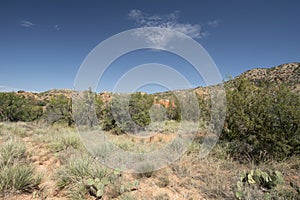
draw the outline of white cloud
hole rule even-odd
[[[219,20],[215,20],[208,22],[208,25],[215,28],[216,27],[220,24],[221,21]]]
[[[143,15],[142,11],[135,9],[133,10],[131,10],[128,15],[128,17],[133,19],[136,20],[142,17],[143,17]]]
[[[59,25],[54,25],[53,28],[58,31],[61,30],[61,29]]]
[[[137,26],[141,28],[148,27],[154,27],[165,28],[183,33],[194,39],[202,38],[207,36],[207,32],[202,31],[202,27],[198,24],[183,23],[179,23],[179,16],[180,12],[176,11],[170,14],[164,15],[150,15],[141,11],[141,10],[136,9],[130,11],[128,15],[129,19],[134,21]],[[168,31],[155,31],[151,32],[147,31],[142,31],[137,34],[144,37],[156,46],[163,47],[167,45],[167,44],[175,35]]]
[[[31,22],[26,20],[21,20],[20,23],[21,26],[25,27],[30,28],[36,25]]]
[[[10,87],[6,86],[0,85],[0,92],[16,92],[20,90],[20,89]]]
[[[154,27],[167,28],[173,30],[178,31],[187,35],[193,38],[197,39],[202,37],[201,30],[201,26],[197,24],[193,25],[188,23],[183,24],[178,22],[179,15],[180,11],[174,11],[176,12],[166,15],[149,15],[141,11],[142,10],[134,9],[136,10],[131,10],[128,15],[129,19],[134,20],[137,26],[142,27]]]
[[[201,38],[203,35],[201,31],[201,26],[199,25],[183,24],[176,24],[170,29],[173,29],[177,31],[185,34],[191,37],[192,38]]]
[[[57,31],[61,30],[61,27],[58,25],[39,25],[35,24],[30,21],[25,20],[21,20],[20,22],[20,26],[28,28],[32,28],[33,27],[40,29],[46,28],[49,29],[53,29]]]

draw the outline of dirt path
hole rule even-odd
[[[54,177],[55,170],[60,167],[60,161],[55,156],[52,152],[50,152],[45,143],[40,142],[35,139],[33,130],[28,130],[25,137],[22,138],[26,145],[27,153],[27,158],[30,162],[35,168],[37,173],[42,175],[42,181],[39,187],[41,189],[30,194],[24,194],[13,196],[6,198],[8,200],[23,199],[21,200],[38,199],[52,199],[50,200],[67,199],[59,195],[55,188],[56,188]]]
[[[24,136],[22,139],[26,145],[27,153],[27,158],[30,163],[35,167],[37,174],[42,174],[42,181],[39,186],[39,190],[34,191],[33,193],[15,195],[6,197],[2,200],[14,200],[18,199],[25,200],[37,199],[62,200],[67,199],[64,197],[59,195],[59,194],[56,190],[56,184],[54,178],[54,174],[56,169],[60,167],[60,163],[59,159],[57,159],[53,153],[49,151],[45,143],[41,143],[34,139],[33,131],[28,131],[25,138]]]
[[[23,139],[26,144],[28,152],[32,154],[29,158],[31,162],[36,168],[37,172],[43,175],[42,184],[41,182],[40,187],[43,191],[42,197],[49,199],[54,199],[55,196],[57,196],[57,192],[55,190],[55,181],[53,180],[53,176],[55,169],[57,169],[60,165],[60,161],[47,149],[46,144],[42,143],[37,143],[37,141],[34,141],[32,136],[28,136],[24,138]]]

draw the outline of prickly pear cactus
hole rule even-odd
[[[96,178],[94,179],[91,178],[87,180],[86,186],[91,195],[95,196],[95,197],[99,198],[103,196],[105,186],[109,184],[110,183],[108,179],[107,178],[103,178],[101,181],[99,178]]]
[[[242,175],[240,181],[237,182],[237,189],[235,193],[235,197],[238,199],[243,199],[244,195],[243,192],[246,187],[256,186],[259,188],[264,188],[264,190],[270,190],[274,188],[278,185],[284,183],[284,180],[282,175],[281,172],[277,171],[268,171],[270,170],[263,171],[259,169],[255,169],[257,170],[252,170]],[[266,198],[268,195],[268,193],[266,193]]]

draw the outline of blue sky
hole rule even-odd
[[[264,67],[270,67],[289,62],[300,62],[300,30],[299,1],[261,1],[257,0],[245,1],[230,0],[222,1],[213,0],[201,1],[166,0],[138,1],[126,0],[122,1],[112,0],[108,1],[32,0],[1,0],[0,8],[0,85],[32,91],[43,91],[55,88],[73,88],[74,81],[78,70],[88,53],[104,40],[116,34],[129,29],[142,27],[153,22],[156,26],[170,21],[202,45],[214,60],[224,78],[228,75],[235,76],[251,68]],[[116,61],[111,72],[107,72],[99,87],[99,91],[110,90],[119,77],[128,70],[136,65],[151,62],[156,62],[172,66],[188,77],[192,85],[197,86],[203,82],[195,76],[188,63],[164,52],[149,51],[145,50],[131,54]],[[164,20],[152,21],[155,17]]]

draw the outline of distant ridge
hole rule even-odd
[[[245,78],[249,80],[258,84],[262,83],[263,82],[267,82],[270,84],[275,85],[279,85],[284,84],[288,87],[293,91],[300,92],[300,63],[296,62],[292,62],[294,63],[289,63],[270,68],[258,68],[249,70],[243,73],[239,76],[234,79],[243,78]]]
[[[283,84],[290,88],[292,91],[300,93],[300,62],[294,62],[290,63],[283,64],[270,68],[257,68],[249,70],[234,78],[224,83],[229,84],[240,78],[245,78],[252,82],[256,83],[258,85],[263,83],[267,83],[273,85],[279,85]],[[52,89],[47,91],[38,93],[33,92],[21,91],[17,91],[21,95],[30,96],[34,96],[39,99],[48,99],[54,96],[63,95],[69,98],[73,97],[72,96],[73,90],[69,89]],[[210,90],[214,86],[210,86],[204,87],[200,86],[193,89],[187,89],[189,90],[193,90],[200,95],[208,95]],[[98,94],[107,100],[111,98],[112,92],[102,92]],[[158,95],[169,94],[175,91],[168,91],[155,93],[152,95]],[[0,92],[9,92],[5,90],[1,91]],[[184,91],[186,90],[179,90],[176,92]],[[15,90],[11,92],[17,92]]]

